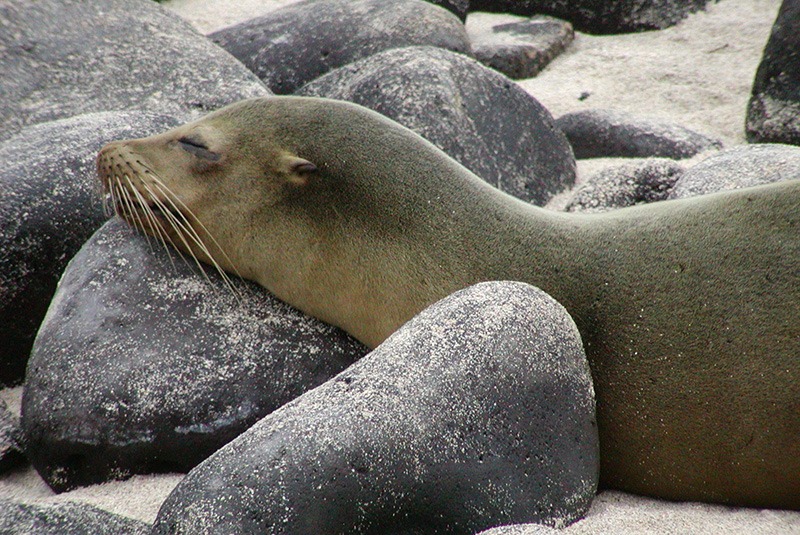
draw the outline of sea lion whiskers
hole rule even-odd
[[[148,204],[142,195],[134,186],[127,174],[125,177],[136,196],[141,206],[145,207],[143,211],[148,222],[149,227],[157,237],[167,253],[171,264],[174,270],[176,268],[170,251],[164,238],[165,234],[157,221],[153,212],[149,208]],[[174,246],[169,236],[166,236],[167,240]],[[147,238],[147,233],[142,230],[142,232]],[[188,263],[184,258],[184,262]]]
[[[122,216],[128,215],[126,219],[132,220],[134,228],[141,232],[144,232],[144,225],[136,209],[128,191],[122,183],[120,177],[117,176],[114,184],[118,194],[118,198],[123,202],[118,205],[122,210]],[[152,250],[152,246],[148,239],[148,243]]]
[[[148,166],[142,163],[142,165],[146,172],[153,179],[154,184],[170,203],[175,211],[176,211],[185,219],[184,212],[186,212],[201,228],[224,257],[226,261],[230,264],[231,268],[237,276],[241,277],[238,269],[235,264],[218,241],[202,221],[175,193],[170,190],[159,176]],[[206,253],[223,276],[228,277],[213,258],[201,239],[199,245],[203,246]]]
[[[214,237],[202,222],[156,175],[148,171],[153,180],[153,184],[164,197],[172,209],[164,204],[146,183],[142,182],[143,186],[147,189],[153,201],[159,208],[172,227],[179,236],[190,254],[206,277],[210,282],[196,255],[185,238],[186,236],[203,251],[212,265],[220,275],[227,288],[239,299],[240,295],[233,285],[232,281],[214,257],[206,244],[191,224],[184,211],[195,221],[212,241],[219,251],[223,254],[234,270],[238,274],[236,267]],[[178,203],[184,208],[179,209]]]
[[[200,238],[196,234],[185,217],[181,214],[183,222],[167,207],[143,181],[142,184],[147,190],[152,202],[157,206],[162,215],[164,220],[168,223],[185,247],[188,254],[195,263],[207,282],[211,282],[209,277],[191,246],[190,241],[196,244],[209,258],[213,267],[222,273],[221,269],[211,256],[207,248]],[[230,284],[225,275],[223,275],[223,280],[230,289]],[[152,208],[148,205],[146,209],[152,212]],[[174,241],[170,238],[170,243],[175,246]]]

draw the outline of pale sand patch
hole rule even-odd
[[[588,108],[615,108],[640,116],[672,121],[718,139],[729,145],[743,143],[744,116],[754,74],[781,1],[777,0],[722,0],[674,27],[663,31],[629,35],[597,37],[578,33],[572,46],[536,78],[520,82],[555,115]],[[669,502],[606,491],[597,497],[587,518],[564,531],[571,534],[603,533],[620,535],[689,533],[800,534],[800,512],[731,508],[706,504]],[[137,476],[129,480],[88,487],[55,496],[30,467],[0,476],[0,497],[29,502],[49,503],[73,500],[92,504],[110,511],[152,523],[160,503],[181,479],[180,475]],[[189,21],[204,34],[268,12],[298,0],[172,0],[163,4]],[[12,410],[18,410],[21,388],[0,391]],[[583,175],[615,162],[611,160],[578,163]],[[590,93],[584,100],[578,100],[583,92]]]
[[[641,116],[671,121],[709,136],[719,138],[727,145],[745,143],[744,128],[746,108],[755,74],[780,4],[780,0],[723,0],[691,16],[677,26],[660,31],[616,36],[592,36],[577,33],[572,46],[534,79],[524,81],[520,84],[557,117],[565,113],[590,108],[613,108]],[[583,94],[589,94],[583,101],[578,98]]]

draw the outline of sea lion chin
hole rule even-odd
[[[347,331],[373,348],[425,307],[461,288],[487,280],[518,280],[540,287],[564,305],[579,326],[595,382],[601,449],[601,481],[605,486],[674,500],[694,500],[760,507],[800,508],[800,207],[800,180],[589,215],[556,213],[528,205],[489,186],[422,138],[380,115],[352,104],[313,98],[277,97],[239,102],[192,123],[150,138],[112,143],[100,152],[97,170],[118,214],[134,227],[221,269],[256,281],[283,300]]]

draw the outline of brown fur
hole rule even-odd
[[[598,215],[561,214],[533,207],[495,190],[415,134],[374,113],[354,105],[318,99],[284,97],[240,102],[161,136],[112,144],[101,153],[98,169],[107,185],[126,161],[137,184],[149,180],[143,162],[202,220],[230,259],[211,246],[209,250],[223,268],[259,282],[283,300],[344,329],[374,347],[424,307],[458,289],[485,280],[519,280],[534,284],[554,296],[570,311],[581,332],[595,383],[601,447],[601,480],[606,486],[676,500],[699,500],[761,507],[800,508],[800,181],[629,208]],[[189,134],[200,136],[219,160],[202,160],[186,152],[176,140]],[[187,246],[175,245],[208,260],[197,247]]]

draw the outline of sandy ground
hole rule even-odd
[[[614,108],[641,116],[675,122],[721,140],[728,146],[744,143],[744,115],[752,81],[781,0],[722,0],[674,27],[660,32],[600,37],[578,34],[572,46],[536,78],[520,82],[523,87],[542,102],[555,116],[587,108]],[[672,503],[613,492],[600,493],[586,519],[568,528],[565,533],[596,533],[632,535],[642,533],[668,534],[681,533],[800,534],[800,512],[742,509],[695,503]],[[0,497],[32,502],[80,501],[152,523],[161,502],[180,480],[180,475],[137,476],[127,481],[82,488],[56,497],[30,467],[0,477]],[[192,23],[203,34],[279,8],[297,0],[168,0],[164,5]],[[579,161],[579,174],[585,175],[613,161]],[[0,391],[13,410],[18,410],[21,388]],[[469,25],[491,23],[496,17],[490,16],[469,20]]]

